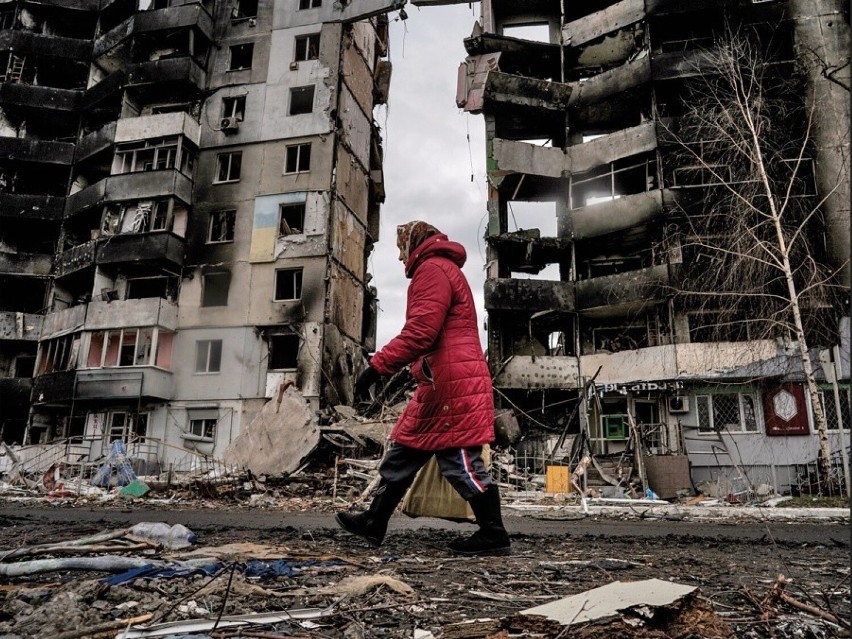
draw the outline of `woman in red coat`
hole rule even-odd
[[[510,543],[501,518],[499,492],[481,458],[482,446],[494,440],[492,382],[480,344],[473,295],[461,269],[466,260],[465,248],[422,220],[397,227],[397,244],[409,284],[405,324],[401,332],[374,356],[355,384],[355,399],[363,397],[380,376],[392,375],[408,364],[417,383],[416,391],[391,432],[391,445],[379,468],[381,481],[369,509],[362,514],[339,513],[336,520],[346,530],[378,545],[383,541],[389,519],[419,470],[434,454],[443,475],[471,506],[480,529],[469,538],[449,544],[451,549],[463,555],[508,554]]]

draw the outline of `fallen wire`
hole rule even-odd
[[[166,619],[177,607],[197,594],[200,591],[204,589],[225,572],[229,566],[225,566],[214,574],[203,584],[177,601],[161,615],[151,621],[151,625],[159,623]]]
[[[231,590],[234,575],[237,566],[237,562],[233,562],[231,566],[229,577],[219,613],[213,626],[212,630],[216,630],[220,622],[227,604]]]

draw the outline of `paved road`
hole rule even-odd
[[[850,547],[850,528],[848,524],[825,523],[745,522],[700,522],[653,520],[632,520],[624,521],[602,518],[575,519],[579,515],[571,513],[560,520],[544,520],[528,514],[523,516],[503,516],[509,533],[534,536],[569,537],[600,536],[610,538],[669,538],[682,539],[697,538],[745,542],[754,542],[773,539],[779,543],[802,544],[817,544]],[[122,510],[91,507],[37,507],[8,505],[0,509],[0,526],[18,526],[25,528],[43,526],[46,530],[68,524],[91,524],[104,529],[128,525],[142,521],[161,521],[184,524],[197,532],[226,528],[247,532],[291,527],[302,530],[336,529],[332,513],[298,513],[267,510],[158,509],[149,507],[138,507]],[[414,519],[403,516],[394,516],[389,530],[411,530],[422,526],[450,530],[472,530],[472,526],[428,518]]]

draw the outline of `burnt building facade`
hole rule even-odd
[[[698,58],[738,28],[749,43],[772,51],[767,63],[801,68],[813,121],[804,161],[810,168],[808,196],[819,202],[817,260],[836,275],[841,302],[804,311],[819,314],[828,330],[809,337],[828,422],[830,445],[836,456],[848,446],[849,398],[849,291],[849,12],[841,2],[609,0],[586,2],[482,0],[481,17],[465,44],[469,56],[459,69],[458,106],[484,116],[489,191],[485,301],[488,317],[488,353],[500,404],[517,409],[527,434],[543,433],[541,446],[550,453],[559,432],[587,433],[595,454],[619,454],[634,431],[646,452],[688,457],[694,482],[727,477],[740,483],[743,468],[752,469],[747,482],[788,491],[803,467],[817,458],[819,444],[795,339],[784,331],[756,334],[747,330],[747,318],[721,319],[712,304],[683,294],[686,272],[699,262],[689,251],[685,218],[715,209],[710,181],[669,134],[688,107],[688,85],[699,75],[711,76],[720,69],[701,69]],[[419,6],[447,3],[414,0]]]
[[[351,376],[375,334],[375,298],[367,284],[366,261],[378,236],[382,186],[382,140],[372,110],[387,100],[390,74],[387,13],[402,3],[377,0],[343,4],[324,0],[145,1],[111,0],[39,1],[0,2],[0,52],[6,73],[0,83],[0,392],[4,442],[33,443],[70,442],[78,459],[98,459],[115,439],[124,439],[137,456],[157,464],[184,459],[187,453],[218,457],[283,383],[292,382],[313,408],[351,401]]]

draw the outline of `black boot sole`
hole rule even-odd
[[[377,547],[382,544],[383,540],[365,533],[364,531],[350,526],[347,521],[340,516],[340,513],[335,515],[335,519],[339,526],[349,533],[362,538],[369,542],[373,546]]]

